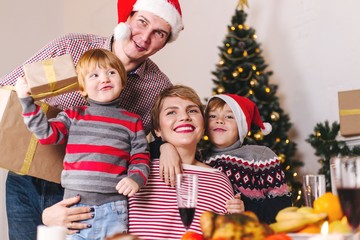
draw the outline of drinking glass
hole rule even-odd
[[[306,206],[311,207],[313,207],[314,200],[315,200],[326,192],[326,188],[325,175],[315,175],[309,174],[303,176],[303,189],[305,201]]]
[[[331,164],[332,172],[331,170],[332,183],[335,185],[337,192],[342,208],[344,214],[347,218],[348,222],[352,228],[354,232],[358,231],[360,227],[360,157],[336,157],[331,159]]]
[[[177,174],[176,184],[177,200],[178,207],[182,222],[187,231],[190,227],[192,222],[195,214],[196,205],[197,201],[198,183],[198,176],[195,174]]]

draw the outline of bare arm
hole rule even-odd
[[[65,199],[57,203],[52,206],[47,208],[43,211],[42,218],[43,223],[48,226],[64,226],[68,228],[68,234],[72,234],[78,232],[78,230],[87,228],[91,227],[86,224],[77,222],[79,221],[89,219],[93,217],[92,209],[89,207],[84,207],[68,208],[71,206],[79,202],[80,200],[80,196],[76,196],[71,198]]]
[[[169,143],[163,143],[160,147],[160,164],[159,171],[160,177],[167,185],[171,185],[173,187],[175,186],[176,176],[178,173],[182,173],[183,171],[180,157],[177,151],[174,146]]]

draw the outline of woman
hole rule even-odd
[[[217,213],[226,213],[230,206],[236,206],[237,211],[244,209],[242,203],[239,199],[234,199],[232,187],[227,177],[219,171],[200,162],[195,159],[196,147],[204,132],[204,120],[201,101],[193,89],[185,86],[177,85],[164,90],[158,97],[153,107],[151,115],[154,133],[164,141],[168,142],[176,148],[182,161],[184,172],[198,174],[199,180],[198,202],[194,219],[190,230],[200,232],[199,219],[202,212],[206,210],[213,211]],[[129,232],[145,239],[160,239],[164,238],[179,239],[185,231],[180,219],[177,206],[175,189],[165,184],[159,177],[159,160],[154,158],[151,162],[151,171],[146,186],[133,197],[129,199]],[[91,213],[85,213],[90,210],[79,208],[75,211],[63,208],[74,203],[75,199],[65,199],[65,200],[44,211],[43,216],[44,223],[48,225],[60,224],[72,228],[78,229],[86,227],[86,223],[80,223],[75,221],[91,217]]]
[[[157,137],[173,145],[176,149],[182,161],[184,173],[188,173],[197,174],[199,179],[198,186],[198,200],[194,219],[189,230],[201,233],[199,221],[201,213],[206,210],[215,212],[221,214],[227,213],[226,204],[227,200],[234,197],[231,185],[227,177],[219,171],[195,159],[196,147],[204,132],[204,120],[202,106],[201,102],[195,91],[188,87],[178,85],[165,90],[158,96],[152,109],[151,116],[154,131]],[[177,207],[176,192],[175,188],[166,185],[159,177],[159,159],[152,159],[150,173],[147,184],[133,197],[129,199],[129,232],[136,235],[144,239],[180,239],[185,230],[180,218],[179,212]]]

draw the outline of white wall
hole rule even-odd
[[[317,159],[311,146],[304,140],[311,134],[316,123],[326,121],[338,121],[337,91],[360,88],[360,82],[357,78],[360,64],[360,29],[358,25],[360,18],[360,2],[356,0],[291,0],[248,0],[249,4],[247,24],[255,29],[269,70],[274,72],[270,82],[279,86],[278,93],[282,107],[289,116],[293,126],[291,132],[292,140],[298,144],[298,157],[307,165],[301,170],[305,173],[315,173],[318,169]],[[0,55],[0,77],[20,64],[51,39],[66,32],[86,32],[104,35],[110,35],[116,23],[116,0],[66,0],[62,1],[36,0],[29,1],[11,0],[1,0],[0,5]],[[180,0],[182,5],[185,27],[178,40],[167,47],[153,58],[174,83],[180,83],[189,85],[196,89],[202,98],[209,97],[213,86],[211,71],[215,70],[215,65],[218,61],[218,46],[222,46],[227,27],[235,10],[237,0]],[[0,239],[6,239],[6,222],[4,216],[4,185],[5,173],[0,172]]]

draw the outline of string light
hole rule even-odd
[[[228,48],[227,51],[228,54],[232,54],[233,50],[232,48]]]
[[[256,65],[252,65],[252,68],[255,72],[257,68],[256,69]]]
[[[248,93],[251,95],[253,95],[254,94],[253,90],[250,89]]]
[[[253,39],[257,39],[257,35],[255,33],[252,37]]]
[[[203,140],[208,141],[209,139],[210,138],[206,135],[204,135],[203,138]]]
[[[288,139],[286,139],[285,143],[288,144],[290,143],[290,140]]]
[[[229,28],[233,31],[235,31],[236,28],[233,26],[232,26]]]
[[[244,27],[242,24],[239,24],[238,27],[241,31]]]
[[[244,51],[243,54],[244,57],[247,57],[248,55],[247,51]]]
[[[240,74],[241,73],[243,72],[243,68],[242,67],[238,67],[237,70]]]
[[[271,91],[272,90],[268,87],[266,87],[265,90],[266,93],[270,93]]]
[[[235,79],[239,74],[239,72],[238,71],[234,71],[232,74],[232,75]]]

